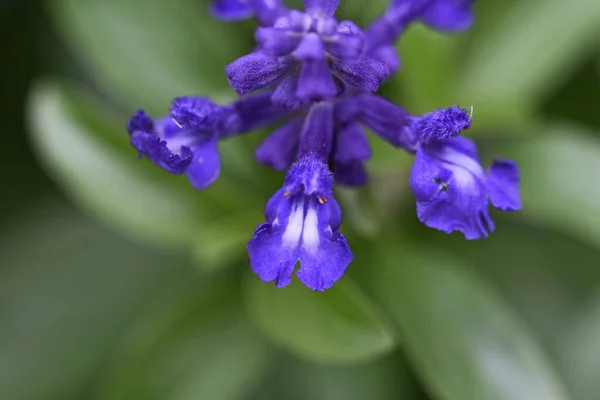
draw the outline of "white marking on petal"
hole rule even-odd
[[[309,32],[312,24],[312,18],[307,15],[305,15],[303,19],[303,28],[304,32]]]
[[[301,200],[295,203],[288,219],[287,225],[284,232],[282,236],[282,246],[291,249],[295,249],[298,247],[300,239],[302,234],[304,221],[304,202],[305,201]]]
[[[162,139],[165,140],[167,144],[167,148],[171,151],[171,153],[179,155],[181,152],[182,147],[185,146],[189,147],[190,146],[192,141],[188,138],[184,136],[177,136],[166,139]],[[202,161],[199,162],[203,162],[203,159]]]
[[[481,165],[474,159],[452,148],[446,148],[440,156],[440,157],[444,167],[452,171],[455,179],[459,187],[471,187],[475,185],[475,178],[485,182],[486,175]]]
[[[448,169],[453,172],[453,177],[456,183],[459,188],[471,188],[475,186],[475,176],[466,169],[456,165],[448,164],[444,167]]]
[[[316,172],[311,179],[309,186],[309,191],[315,191],[315,190],[318,186],[318,180],[319,176]]]
[[[316,29],[317,33],[322,34],[325,23],[325,19],[324,18],[320,18],[317,20],[317,24]]]
[[[304,227],[302,235],[302,245],[305,251],[310,253],[314,253],[319,247],[320,239],[318,229],[318,218],[317,213],[315,208],[309,208],[306,217],[304,221]]]

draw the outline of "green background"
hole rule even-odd
[[[203,192],[194,191],[183,177],[175,177],[136,157],[123,127],[129,115],[140,107],[159,117],[175,95],[204,94],[223,102],[233,99],[222,66],[253,49],[253,22],[221,23],[208,17],[206,0],[57,0],[22,2],[17,0],[0,3],[3,145],[0,220],[0,399],[70,399],[278,400],[282,399],[533,400],[597,400],[600,385],[600,2],[592,0],[478,0],[475,27],[463,35],[443,35],[418,24],[410,28],[398,45],[404,66],[380,91],[415,115],[453,104],[475,108],[473,127],[466,133],[478,142],[485,165],[496,155],[518,160],[522,175],[523,211],[511,214],[492,211],[498,229],[489,239],[467,242],[459,234],[447,235],[419,224],[407,180],[412,158],[374,139],[370,186],[359,190],[340,189],[336,194],[344,209],[343,230],[356,257],[342,280],[326,293],[315,293],[295,282],[281,291],[250,274],[245,244],[262,217],[263,204],[280,185],[283,176],[253,162],[253,150],[267,130],[220,143],[224,171],[215,185]],[[337,16],[365,25],[384,8],[384,1],[343,0]]]

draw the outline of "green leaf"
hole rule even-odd
[[[416,399],[419,391],[406,363],[398,354],[393,354],[382,359],[355,365],[327,365],[294,360],[280,367],[283,371],[282,383],[281,393],[279,397],[291,400],[366,400]]]
[[[524,208],[520,215],[540,224],[566,231],[580,239],[597,247],[600,246],[600,186],[593,183],[597,181],[597,173],[600,169],[600,141],[593,136],[598,134],[573,126],[552,125],[543,130],[544,134],[527,141],[502,149],[502,155],[517,160],[520,166],[522,182],[521,186]]]
[[[365,27],[369,25],[374,20],[379,17],[388,5],[390,3],[386,0],[371,0],[369,3],[369,7],[364,7],[364,0],[345,0],[341,2],[335,16],[341,20],[352,20],[360,26]],[[297,8],[302,9],[302,2],[296,1],[296,4],[292,4]]]
[[[57,84],[48,83],[36,86],[31,96],[32,141],[39,156],[54,178],[76,202],[90,212],[123,232],[154,244],[191,248],[210,268],[244,252],[244,245],[255,227],[263,218],[261,214],[263,202],[267,197],[256,182],[261,178],[257,174],[253,180],[246,176],[240,181],[226,171],[209,190],[201,192],[193,189],[184,177],[176,177],[166,173],[146,160],[138,160],[135,153],[128,143],[126,133],[115,128],[107,114],[102,114],[102,108],[85,97],[68,91]],[[252,191],[244,190],[248,185],[257,189]],[[243,198],[240,192],[248,193]]]
[[[597,293],[594,299],[584,304],[580,311],[572,317],[567,326],[567,334],[562,336],[563,344],[561,355],[565,366],[566,374],[572,382],[572,386],[581,399],[590,400],[595,399],[600,389],[597,372],[600,367],[600,286],[596,286]]]
[[[565,232],[549,231],[538,225],[531,225],[517,213],[510,215],[498,213],[494,217],[497,228],[489,240],[483,240],[475,242],[466,241],[461,237],[448,238],[441,243],[432,237],[428,243],[432,246],[441,246],[472,265],[477,265],[478,270],[494,282],[552,351],[562,348],[564,344],[564,334],[571,327],[572,318],[582,312],[581,306],[588,303],[600,284],[600,271],[593,262],[599,255],[598,249],[583,242]]]
[[[456,255],[467,260],[496,284],[540,338],[565,377],[565,382],[574,399],[593,399],[600,388],[594,363],[600,362],[600,352],[596,351],[600,330],[600,311],[598,293],[600,286],[600,270],[595,262],[600,256],[599,250],[563,232],[552,232],[528,224],[518,214],[496,218],[497,228],[490,240],[468,242],[459,237],[449,240],[427,242],[432,246],[443,246]]]
[[[137,161],[135,154],[129,159],[120,156],[110,148],[94,138],[97,134],[75,119],[68,109],[66,103],[68,101],[58,86],[48,84],[38,87],[33,93],[31,99],[31,114],[33,123],[32,136],[34,145],[43,162],[68,193],[90,211],[127,232],[142,236],[147,239],[175,243],[187,241],[198,228],[198,210],[194,208],[191,197],[185,196],[154,181],[133,164]]]
[[[542,96],[570,75],[564,72],[576,66],[578,62],[594,44],[600,28],[600,2],[585,0],[566,1],[562,0],[521,0],[513,3],[509,13],[498,23],[489,25],[489,30],[481,29],[478,38],[474,41],[463,76],[462,83],[466,98],[471,98],[473,103],[502,103],[508,106],[512,101],[515,105],[514,110],[526,107],[544,97]],[[504,6],[496,3],[495,8]],[[489,8],[495,7],[491,3]]]
[[[133,323],[131,329],[121,343],[107,370],[107,374],[99,379],[97,399],[163,399],[184,400],[207,399],[215,400],[241,398],[244,393],[255,386],[264,373],[269,360],[267,349],[262,341],[246,322],[240,306],[236,282],[227,276],[216,279],[192,279],[172,285]]]
[[[401,57],[402,63],[402,71],[393,78],[390,83],[398,89],[389,93],[391,99],[398,101],[412,113],[416,115],[428,112],[435,108],[448,107],[456,102],[455,95],[456,78],[458,70],[456,47],[460,39],[453,35],[445,35],[421,24],[417,24],[407,31],[400,40],[398,47],[398,52]]]
[[[335,189],[335,197],[342,207],[345,214],[344,226],[350,228],[362,236],[367,237],[376,237],[380,231],[379,223],[369,193],[365,190],[354,188],[340,187]]]
[[[77,56],[90,71],[90,76],[103,91],[128,107],[143,107],[153,113],[166,113],[170,100],[177,96],[199,94],[222,96],[222,92],[229,92],[223,67],[227,64],[248,51],[253,43],[251,33],[243,34],[235,24],[226,24],[209,17],[206,2],[194,0],[178,0],[176,5],[160,0],[148,0],[142,4],[137,0],[107,0],[100,2],[72,0],[63,0],[48,3],[55,26]],[[249,38],[240,42],[239,38]]]
[[[519,399],[562,400],[568,398],[557,375],[536,340],[503,300],[487,282],[457,262],[438,252],[434,257],[429,250],[413,257],[407,255],[406,249],[393,251],[380,248],[384,254],[380,266],[373,271],[372,284],[385,308],[400,327],[408,356],[430,389],[438,398],[446,400],[512,400]]]
[[[262,282],[253,275],[248,278],[246,292],[246,302],[250,314],[259,328],[268,336],[298,355],[318,361],[329,362],[355,362],[375,357],[393,350],[395,340],[375,307],[366,296],[345,277],[330,289],[322,293],[313,292],[295,280],[286,288],[277,288],[271,283]]]
[[[106,356],[113,348],[117,338],[147,300],[152,298],[160,287],[193,275],[194,270],[183,260],[170,254],[157,253],[130,243],[99,227],[61,201],[39,199],[19,212],[0,232],[0,251],[2,255],[2,268],[0,272],[0,371],[0,399],[64,399],[77,398],[95,377]]]

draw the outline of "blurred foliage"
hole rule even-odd
[[[600,390],[600,199],[596,173],[600,168],[600,1],[518,0],[476,2],[477,26],[463,35],[444,35],[420,26],[411,27],[398,45],[404,67],[380,91],[415,114],[456,103],[475,106],[474,125],[468,133],[476,138],[485,162],[497,155],[517,160],[521,167],[524,211],[509,215],[494,212],[498,230],[488,239],[476,242],[430,230],[418,223],[407,181],[411,158],[373,140],[374,158],[369,164],[372,180],[370,188],[337,193],[345,211],[343,229],[356,256],[346,276],[327,293],[314,293],[295,282],[281,291],[249,274],[244,245],[262,218],[262,205],[281,184],[282,175],[253,163],[253,149],[267,133],[263,131],[222,142],[223,172],[216,185],[203,192],[194,191],[183,177],[174,177],[137,158],[124,129],[127,116],[141,107],[158,116],[166,112],[172,96],[203,93],[223,102],[233,99],[222,66],[253,48],[253,22],[223,23],[210,19],[204,0],[107,0],[103,1],[51,0],[36,2],[5,2],[0,5],[3,85],[1,93],[6,156],[2,158],[4,194],[0,230],[0,399],[201,399],[538,400],[595,400]],[[385,7],[385,1],[343,0],[339,15],[365,25]]]

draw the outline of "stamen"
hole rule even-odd
[[[320,204],[323,204],[328,202],[328,199],[325,197],[323,197],[317,196],[318,199]]]
[[[181,124],[179,123],[178,122],[176,119],[172,118],[173,123],[178,127],[178,128],[183,129]]]
[[[283,193],[284,198],[288,199],[290,196],[290,192],[286,191]]]

